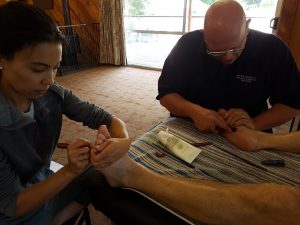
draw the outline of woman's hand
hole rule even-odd
[[[111,138],[109,139],[108,139],[98,146],[98,149],[101,149],[99,153],[99,151],[91,151],[91,157],[90,157],[92,165],[96,168],[94,169],[100,170],[112,164],[117,161],[128,152],[131,142],[129,138]]]
[[[69,173],[76,176],[83,172],[83,170],[87,167],[90,162],[90,159],[91,145],[89,141],[85,139],[78,139],[68,145],[67,151],[68,155],[68,163],[65,167]]]

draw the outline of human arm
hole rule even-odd
[[[274,105],[271,108],[255,117],[253,119],[256,130],[265,130],[282,124],[290,120],[300,114],[300,110],[295,109],[283,104],[278,103]]]
[[[85,169],[89,162],[90,143],[83,139],[78,139],[72,143],[68,147],[68,163],[56,173],[52,175],[48,178],[40,183],[34,184],[32,186],[22,190],[17,196],[15,216],[18,217],[24,215],[29,212],[40,207],[57,194],[77,176]]]
[[[288,224],[298,224],[300,217],[299,211],[300,207],[300,191],[299,186],[295,186],[271,184],[224,184],[212,181],[181,178],[158,174],[138,164],[129,158],[125,157],[110,167],[106,168],[103,172],[110,185],[117,187],[121,186],[136,189],[144,193],[193,219],[206,224],[228,224],[232,225],[237,224],[253,225],[258,224],[271,225]]]
[[[204,108],[185,99],[177,93],[171,93],[162,97],[160,100],[161,105],[168,109],[171,113],[175,115],[184,117],[188,117],[192,119],[196,127],[201,131],[209,132],[218,133],[220,129],[222,130],[231,131],[230,127],[226,123],[224,119],[215,111]]]

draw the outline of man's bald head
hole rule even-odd
[[[246,19],[244,11],[241,5],[237,2],[233,0],[220,0],[213,4],[207,11],[205,17],[204,28],[205,38],[210,42],[219,42],[218,39],[222,39],[223,42],[231,42],[232,39],[240,38],[244,34],[246,27]]]
[[[246,32],[248,32],[248,25],[246,19],[245,13],[241,5],[237,2],[233,0],[220,0],[211,5],[207,11],[205,16],[204,27],[204,36],[207,47],[210,51],[225,51],[230,49],[239,48],[245,39]],[[223,62],[228,61],[230,62],[234,60],[227,59]]]

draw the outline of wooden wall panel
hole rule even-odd
[[[300,14],[300,0],[284,0],[283,2],[278,26],[278,30],[277,35],[283,39],[290,48],[297,63],[299,69],[300,67]]]
[[[73,24],[94,23],[99,23],[100,19],[99,3],[97,2],[100,0],[69,0],[70,13],[71,19],[71,23]],[[65,25],[64,22],[64,17],[63,13],[62,0],[53,0],[54,2],[54,9],[45,10],[58,24],[59,25]],[[25,2],[29,4],[33,4],[33,0],[25,0]],[[6,0],[0,0],[0,5],[6,3]]]
[[[95,23],[99,22],[100,18],[98,4],[98,0],[81,0],[83,1],[75,0],[69,0],[69,5],[71,21],[72,24],[94,23]],[[54,3],[54,9],[48,10],[46,10],[51,17],[55,20],[56,20],[59,25],[65,25],[64,22],[63,9],[62,4],[62,0],[55,0]]]
[[[300,69],[300,0],[298,2],[297,10],[294,22],[294,26],[292,31],[291,34],[292,34],[290,40],[290,44],[289,44],[294,56],[296,59],[297,64],[299,69]]]
[[[62,1],[60,0],[55,0],[54,3],[54,7],[53,9],[45,10],[56,22],[59,26],[65,25],[64,22],[64,17],[63,12]]]
[[[98,23],[100,19],[99,8],[98,0],[84,0],[80,1],[76,0],[69,0],[70,9],[71,15],[71,20],[73,24],[80,23]]]

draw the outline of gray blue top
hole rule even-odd
[[[57,84],[53,84],[49,89],[45,95],[33,101],[34,105],[34,119],[9,104],[0,91],[0,172],[0,223],[2,225],[1,218],[8,217],[14,217],[16,209],[16,201],[19,192],[35,183],[39,182],[47,178],[51,173],[49,167],[52,155],[57,144],[60,135],[62,123],[62,115],[64,114],[69,118],[93,129],[97,129],[101,124],[110,125],[112,118],[111,114],[96,106],[80,99],[69,90]]]

